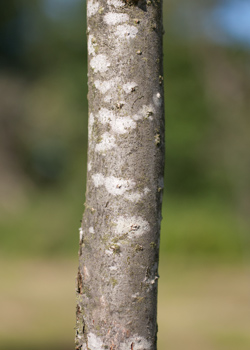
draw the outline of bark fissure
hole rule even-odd
[[[157,329],[156,318],[159,246],[164,158],[164,116],[163,95],[161,1],[87,0],[89,72],[88,76],[89,120],[89,132],[87,188],[85,210],[80,231],[79,268],[77,283],[78,312],[76,330],[76,346],[84,350],[130,350],[155,350]]]

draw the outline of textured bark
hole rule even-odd
[[[89,131],[87,188],[85,208],[80,233],[79,268],[77,279],[77,307],[76,348],[84,350],[156,350],[157,324],[156,320],[158,272],[159,242],[164,161],[164,113],[162,59],[162,1],[88,0],[87,8],[88,24],[88,47]]]

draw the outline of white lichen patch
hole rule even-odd
[[[95,54],[95,49],[97,45],[97,44],[93,35],[90,34],[88,38],[88,54],[91,55],[95,56],[96,52]]]
[[[149,118],[147,119],[153,120],[153,116],[155,112],[155,108],[150,104],[149,106],[145,105],[143,105],[141,109],[134,115],[133,114],[133,119],[137,121],[138,120],[145,119]]]
[[[101,123],[104,124],[112,123],[115,119],[115,114],[110,110],[106,108],[101,108],[99,112],[98,118]]]
[[[99,4],[98,1],[90,0],[88,0],[87,9],[87,16],[90,17],[96,14],[99,8]]]
[[[134,82],[129,82],[123,85],[123,90],[128,94],[134,91],[135,89],[138,85]]]
[[[107,132],[106,131],[103,135],[102,133],[101,141],[95,145],[95,151],[100,153],[102,152],[106,152],[106,151],[111,149],[115,147],[116,147],[116,145],[115,141],[116,141],[114,136]]]
[[[89,126],[92,127],[94,123],[94,117],[93,113],[90,113],[89,118]]]
[[[136,350],[148,350],[152,349],[152,343],[147,340],[146,338],[136,335],[129,338],[123,343],[121,343],[119,349],[122,350],[127,350],[131,349]]]
[[[122,195],[127,191],[129,191],[133,189],[135,185],[135,182],[131,180],[126,180],[112,176],[108,177],[105,178],[102,174],[98,173],[93,175],[92,176],[92,177],[95,187],[105,186],[106,190],[111,194],[116,196],[118,195]]]
[[[105,254],[109,256],[110,256],[114,253],[113,252],[109,250],[105,250]]]
[[[89,233],[94,234],[95,232],[93,227],[89,227]]]
[[[151,190],[147,187],[145,187],[143,191],[144,195],[147,195],[150,191]]]
[[[134,129],[136,128],[136,124],[132,119],[131,117],[116,117],[116,115],[110,110],[106,108],[102,108],[99,112],[99,121],[103,124],[109,124],[111,128],[115,133],[119,134],[123,134],[128,133],[130,129]]]
[[[134,193],[125,194],[124,198],[125,197],[128,200],[132,202],[137,202],[141,199],[142,195],[138,192],[134,192]]]
[[[114,6],[116,8],[124,7],[124,5],[125,5],[123,1],[119,0],[108,0],[107,2],[109,6]]]
[[[119,23],[123,23],[127,21],[129,21],[129,16],[126,14],[121,13],[109,12],[104,17],[104,22],[109,25],[115,25]]]
[[[105,81],[95,80],[94,83],[95,87],[103,94],[107,94],[105,93],[110,90],[110,89],[115,87],[116,85],[117,79],[111,79],[107,81]]]
[[[83,268],[83,272],[84,278],[85,281],[89,279],[90,275],[89,276],[89,272],[86,266],[84,264]]]
[[[107,302],[103,294],[100,298],[100,303],[103,308],[105,308],[107,306]]]
[[[156,93],[153,97],[154,104],[158,107],[160,107],[162,103],[162,97],[160,93],[158,93],[160,92]]]
[[[119,235],[122,235],[127,233],[130,238],[136,237],[140,236],[149,231],[150,227],[149,223],[139,216],[135,216],[129,217],[120,216],[115,222],[116,225],[114,227],[115,233]]]
[[[104,348],[103,345],[103,343],[100,337],[97,336],[93,333],[89,333],[88,336],[88,348],[92,350],[100,350]]]
[[[134,188],[136,184],[133,180],[125,180],[121,178],[117,178],[113,176],[107,177],[105,178],[102,173],[99,173],[92,175],[92,177],[95,187],[105,186],[106,190],[111,194],[116,196],[117,195],[123,195],[125,199],[133,202],[137,202],[142,199],[143,196],[147,194],[147,193],[151,191],[146,187],[142,192],[137,191],[133,191]]]
[[[133,202],[137,202],[142,199],[143,196],[147,195],[150,191],[148,187],[145,187],[143,190],[143,192],[136,191],[136,192],[129,193],[125,194],[124,198],[125,197],[128,200]]]
[[[138,30],[135,26],[131,26],[127,24],[122,24],[124,25],[118,25],[114,34],[120,39],[127,39],[125,40],[133,39],[135,38],[138,32]]]
[[[113,102],[112,101],[112,96],[110,95],[106,95],[104,98],[104,102],[109,103]]]
[[[105,73],[111,65],[107,58],[107,56],[103,54],[98,54],[100,55],[97,55],[91,59],[90,64],[91,67],[94,71],[96,74],[99,70],[100,73]]]
[[[137,299],[139,295],[139,292],[136,293],[130,296],[134,299]]]
[[[79,229],[79,234],[80,242],[82,240],[83,236],[83,231],[81,227]]]
[[[113,131],[119,134],[123,134],[127,133],[130,129],[135,129],[137,125],[132,119],[133,118],[127,117],[119,117],[116,119],[110,124]]]
[[[90,171],[91,171],[92,167],[92,163],[90,160],[87,165],[87,170]]]
[[[116,271],[117,269],[117,267],[115,266],[111,266],[108,268],[112,271]]]
[[[92,175],[92,179],[94,183],[95,188],[96,187],[99,187],[103,185],[104,185],[105,180],[105,176],[104,178],[103,174],[99,173]]]
[[[123,195],[125,192],[130,190],[134,188],[135,184],[135,182],[131,180],[126,180],[114,177],[115,176],[110,176],[105,179],[105,184],[106,189],[110,194],[117,195]]]

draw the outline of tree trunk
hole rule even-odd
[[[162,0],[145,1],[113,0],[88,0],[87,8],[88,24],[88,44],[89,132],[87,188],[85,208],[80,235],[79,266],[77,281],[77,306],[76,349],[87,350],[156,350],[157,324],[156,320],[159,244],[164,161],[164,100],[162,62]]]

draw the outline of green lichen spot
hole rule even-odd
[[[162,85],[163,81],[164,77],[163,79],[163,76],[159,75],[159,84]]]
[[[140,303],[144,300],[144,297],[137,297],[137,302]]]
[[[141,245],[137,244],[136,243],[135,250],[136,252],[143,251],[143,247]]]
[[[158,132],[155,136],[155,145],[158,146],[159,146],[161,142],[160,138],[160,134]]]
[[[126,239],[128,235],[128,233],[124,233],[123,235],[114,237],[112,240],[112,243],[117,243],[118,242]]]
[[[158,246],[157,245],[155,242],[151,242],[150,245],[151,248],[154,249]]]
[[[101,238],[101,239],[103,243],[107,243],[109,239],[110,235],[109,237],[109,234],[104,234]]]
[[[123,0],[123,2],[124,2],[128,5],[133,6],[131,5],[136,5],[138,2],[138,0]]]
[[[112,277],[110,280],[110,282],[114,288],[118,283],[118,281],[114,278]]]

